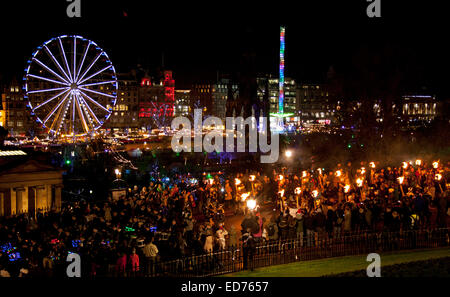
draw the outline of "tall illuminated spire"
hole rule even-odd
[[[280,55],[279,76],[279,100],[278,113],[283,114],[284,112],[284,66],[285,60],[284,62],[285,42],[285,27],[281,26],[280,29]]]

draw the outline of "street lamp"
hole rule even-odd
[[[286,150],[285,152],[285,156],[288,158],[290,158],[292,155],[292,151],[290,150]]]
[[[114,172],[115,172],[117,180],[118,179],[121,177],[121,172],[119,168],[116,168]]]

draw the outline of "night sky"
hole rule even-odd
[[[154,69],[160,66],[163,52],[166,68],[174,70],[177,87],[186,87],[195,80],[214,79],[217,71],[226,72],[239,70],[239,58],[246,47],[252,47],[256,54],[258,71],[277,75],[278,67],[279,25],[286,25],[286,75],[301,81],[323,81],[331,64],[338,71],[344,70],[361,47],[365,47],[375,51],[387,46],[396,48],[399,56],[405,53],[410,57],[415,79],[411,81],[411,88],[425,86],[433,93],[439,96],[449,96],[448,71],[450,64],[449,28],[445,8],[440,6],[442,1],[429,2],[393,1],[382,0],[382,19],[370,19],[365,15],[368,2],[362,0],[328,1],[182,1],[106,1],[82,0],[82,17],[78,19],[65,16],[68,3],[64,0],[47,1],[4,1],[0,4],[1,58],[0,75],[5,79],[14,75],[20,77],[28,59],[37,46],[52,37],[64,34],[78,34],[95,41],[108,53],[118,72],[125,72],[139,64],[146,68]]]

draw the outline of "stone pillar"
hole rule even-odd
[[[11,215],[12,210],[11,205],[11,189],[6,189],[3,194],[4,202],[4,215],[7,216]]]
[[[55,204],[52,205],[52,208],[55,208],[59,211],[61,208],[61,198],[62,184],[58,184],[56,185],[52,185],[52,193],[54,190],[54,201],[51,202]]]
[[[5,215],[4,204],[5,203],[4,200],[5,200],[4,197],[4,193],[2,192],[0,192],[0,217],[4,216]]]
[[[23,212],[24,212],[24,200],[25,188],[21,187],[17,188],[14,188],[15,198],[16,199],[11,199],[12,208],[13,214],[19,214]],[[14,207],[13,205],[14,203]]]

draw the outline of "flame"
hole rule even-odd
[[[366,171],[364,166],[363,168],[362,166],[361,170],[361,174],[365,174]]]
[[[236,178],[235,179],[235,185],[237,185],[241,184],[241,183],[240,179]]]
[[[356,181],[358,187],[361,187],[363,182],[364,181],[360,178],[359,177]]]
[[[415,162],[416,165],[420,166],[422,163],[423,162],[419,159],[418,158]]]
[[[408,163],[406,162],[401,163],[404,164],[402,166],[405,170],[408,166]]]
[[[433,168],[437,169],[439,165],[439,162],[437,161],[435,161],[431,164],[433,164]]]
[[[298,195],[302,192],[301,191],[300,187],[296,187],[294,192],[296,192],[294,193]]]
[[[318,191],[317,190],[313,190],[312,193],[314,198],[315,196],[315,199],[318,195]]]
[[[244,201],[250,196],[250,192],[245,193],[241,194],[241,198],[243,202]]]
[[[278,195],[279,193],[282,198],[284,195],[285,190],[284,189],[278,192]]]
[[[442,175],[440,174],[436,174],[435,177],[436,180],[440,181],[442,179]]]
[[[250,175],[249,179],[250,181],[254,181],[255,179],[255,175]]]
[[[342,173],[341,170],[337,170],[335,174],[336,174],[337,177],[340,177]]]
[[[307,176],[307,172],[305,171],[302,172],[302,177],[305,178]]]
[[[320,168],[318,168],[319,174],[322,175],[322,169]]]
[[[344,192],[347,193],[348,193],[349,189],[350,189],[350,185],[346,184],[344,187]]]
[[[404,176],[400,176],[402,177],[398,177],[398,180],[400,184],[402,184],[404,180]]]
[[[375,168],[375,162],[370,162],[370,164],[369,164],[371,168]]]
[[[277,176],[279,177],[279,181],[282,181],[284,178],[284,176],[282,175]]]

